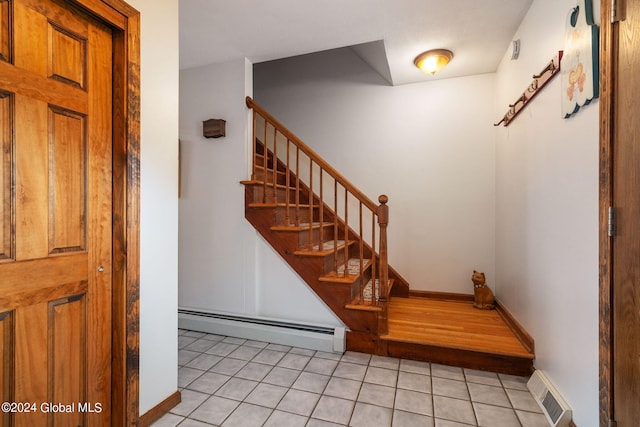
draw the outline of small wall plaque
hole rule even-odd
[[[203,122],[203,136],[207,138],[215,138],[224,137],[226,132],[226,121],[222,119],[209,119],[204,121]]]

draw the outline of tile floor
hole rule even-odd
[[[179,372],[178,385],[182,394],[182,402],[153,425],[157,427],[168,426],[191,427],[195,426],[290,427],[298,426],[319,427],[325,426],[462,427],[467,426],[508,427],[548,427],[547,422],[526,387],[526,378],[351,352],[342,355],[197,332],[179,330]]]

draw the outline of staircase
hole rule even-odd
[[[412,318],[409,322],[402,320],[402,301],[421,304],[420,298],[409,298],[409,284],[387,262],[387,227],[389,220],[388,196],[380,195],[377,203],[372,201],[323,159],[248,96],[245,103],[253,112],[252,177],[245,182],[245,217],[265,239],[342,321],[347,328],[347,349],[356,351],[431,361],[516,374],[529,374],[532,368],[533,351],[516,351],[517,355],[493,354],[484,350],[477,352],[472,347],[444,349],[420,336],[427,328]],[[462,353],[471,351],[471,360]],[[477,356],[486,353],[487,360]],[[418,333],[411,332],[414,325]]]

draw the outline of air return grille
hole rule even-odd
[[[565,427],[569,425],[572,417],[572,412],[568,405],[560,395],[544,373],[540,370],[536,370],[527,383],[527,387],[540,406],[549,423],[554,427]]]

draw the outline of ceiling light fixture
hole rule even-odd
[[[422,71],[428,74],[434,75],[437,72],[441,70],[450,62],[453,57],[453,53],[449,50],[443,49],[436,49],[423,52],[414,59],[414,64]]]

